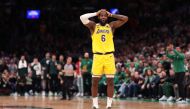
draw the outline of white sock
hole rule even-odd
[[[107,97],[107,108],[110,107],[111,107],[113,99],[114,98]]]
[[[99,108],[98,103],[98,97],[94,97],[93,100],[93,107]]]

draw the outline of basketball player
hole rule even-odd
[[[92,41],[93,60],[92,73],[92,89],[93,105],[93,109],[97,109],[99,108],[98,103],[97,92],[98,94],[98,83],[100,78],[102,74],[105,74],[107,78],[107,107],[105,108],[110,109],[111,109],[113,93],[114,91],[114,86],[113,81],[114,75],[116,70],[115,69],[114,51],[113,34],[115,30],[116,29],[124,24],[128,21],[128,17],[123,15],[113,14],[110,13],[104,9],[102,9],[97,12],[93,13],[88,13],[80,16],[80,18],[83,24],[90,29]],[[99,23],[95,23],[94,21],[89,20],[89,18],[97,16],[99,20]],[[107,22],[109,17],[111,17],[116,19],[118,20],[109,23]]]

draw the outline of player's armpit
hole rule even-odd
[[[89,28],[91,33],[93,33],[95,28],[96,23],[92,21],[91,21],[87,24],[84,25]]]
[[[118,20],[111,22],[110,25],[113,29],[115,29],[123,25],[128,21],[128,17],[123,15],[120,15],[115,14],[111,15],[112,17],[118,19]]]

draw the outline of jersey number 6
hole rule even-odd
[[[106,40],[105,35],[102,35],[101,38],[102,42],[105,42]]]

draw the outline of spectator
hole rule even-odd
[[[64,56],[62,55],[60,55],[59,58],[58,62],[56,63],[58,63],[57,67],[58,67],[58,65],[61,70],[63,68],[65,64],[64,60]],[[59,92],[63,91],[59,88],[58,88],[58,92]],[[60,85],[57,87],[62,87],[61,86],[61,84],[57,84]],[[60,66],[59,65],[61,65],[61,69]],[[58,70],[58,69],[57,68],[57,70]],[[59,81],[59,83],[60,83],[60,82]]]
[[[27,70],[28,65],[27,67],[27,61],[25,60],[25,56],[22,55],[20,61],[19,59],[18,68],[18,74],[20,78],[24,79],[28,71]]]
[[[83,83],[84,89],[84,93],[86,96],[90,96],[91,94],[91,81],[92,77],[91,73],[92,65],[92,61],[89,57],[89,53],[87,52],[85,52],[84,55],[84,59],[82,59],[81,64],[81,70],[82,68],[81,72],[82,70]]]
[[[51,58],[50,59],[50,54],[48,51],[45,56],[45,58],[43,58],[41,62],[42,70],[43,74],[42,75],[43,80],[42,78],[42,96],[45,96],[46,94],[47,91],[48,93],[49,89],[49,81],[47,77],[47,76],[49,73],[49,66]]]
[[[7,70],[8,68],[5,62],[3,61],[5,60],[0,59],[0,74],[2,74],[6,68]]]
[[[133,76],[134,72],[135,74],[136,67],[135,69],[135,65],[132,61],[130,64],[129,70]]]
[[[186,100],[188,102],[190,102],[190,75],[189,71],[188,71],[185,76],[185,86]]]
[[[184,58],[185,60],[185,55],[181,52],[181,48],[180,47],[176,47],[176,49],[174,49],[172,44],[170,44],[167,48],[167,57],[171,58],[173,60],[173,64],[175,75],[175,81],[179,88],[179,97],[176,101],[179,103],[185,103],[185,97],[184,93],[185,95],[184,90],[185,92],[184,85],[185,69]],[[173,51],[173,54],[168,53],[170,52]]]
[[[62,93],[62,97],[61,100],[66,100],[66,97],[63,93],[65,92],[64,83],[64,71],[60,63],[59,65],[58,63],[57,68],[57,69],[59,73],[58,77],[60,81],[59,80]],[[64,66],[63,65],[63,67],[64,67]]]
[[[58,65],[59,63],[62,67],[62,69],[65,63],[64,60],[64,56],[62,55],[60,55],[59,58]]]
[[[140,96],[140,90],[142,85],[144,81],[142,77],[140,77],[139,72],[135,72],[133,76],[132,74],[131,81],[128,86],[129,87],[128,92],[128,96],[131,97],[138,97],[139,94]]]
[[[155,89],[154,90],[155,86],[154,79],[157,77],[153,74],[155,73],[150,69],[147,69],[145,72],[145,79],[144,83],[141,87],[141,88],[143,92],[143,96],[149,98],[154,98],[155,96],[154,97]]]
[[[159,99],[159,101],[166,101],[171,102],[175,100],[174,97],[174,92],[173,88],[174,84],[174,75],[175,77],[174,72],[173,70],[170,70],[170,74],[169,77],[166,73],[166,72],[163,71],[162,74],[161,78],[162,78],[161,82],[160,83],[160,90],[162,90],[163,94],[162,98]]]
[[[57,67],[58,63],[57,65],[56,55],[52,55],[52,58],[49,64],[50,65],[49,70],[49,74],[47,75],[49,80],[50,89],[49,90],[49,96],[54,96],[52,95],[57,96],[58,88],[59,84],[58,75]]]
[[[29,72],[26,77],[25,90],[25,96],[33,95],[33,91],[31,90],[34,90],[33,85],[33,83],[32,74],[33,76],[32,72]]]
[[[140,60],[138,68],[135,70],[138,71],[141,75],[143,73],[144,65],[143,67],[143,62],[141,61]]]
[[[81,64],[82,57],[79,57],[77,63],[76,61],[76,66],[75,64],[76,68],[77,80],[78,92],[77,96],[83,96],[84,94],[84,90],[83,87],[84,89],[83,84],[83,80],[82,76],[81,67],[80,68]]]
[[[25,90],[26,78],[23,76],[19,76],[17,82],[17,91],[19,96],[24,96],[25,92]]]
[[[2,74],[2,77],[0,79],[0,95],[9,95],[11,93],[9,81],[9,72],[5,69]]]
[[[32,82],[33,88],[33,93],[37,96],[40,92],[41,94],[41,82],[42,70],[40,62],[39,63],[38,58],[34,58],[32,64],[31,62],[32,76],[32,80],[33,84]]]
[[[13,59],[12,58],[9,65],[8,63],[8,69],[11,74],[17,74],[17,72],[18,68],[16,63],[15,63]]]
[[[114,93],[114,97],[119,97],[119,94],[122,93],[121,90],[124,89],[125,89],[126,84],[125,86],[126,78],[126,73],[124,69],[123,70],[124,66],[122,69],[121,65],[118,65],[117,68],[116,75],[115,73],[114,80],[114,89],[115,89]],[[124,87],[121,87],[122,85]],[[119,88],[123,88],[121,89]]]
[[[10,73],[9,84],[10,84],[11,92],[11,96],[17,96],[18,95],[17,92],[17,73]]]

